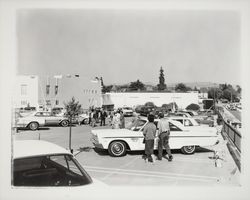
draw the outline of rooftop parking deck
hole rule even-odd
[[[213,186],[217,185],[228,186],[239,186],[240,173],[227,147],[227,141],[220,136],[220,143],[215,146],[207,148],[198,148],[196,153],[192,155],[184,155],[179,150],[175,150],[172,152],[174,157],[173,162],[168,162],[165,158],[161,161],[156,160],[154,164],[145,162],[142,158],[143,151],[133,152],[129,152],[125,157],[112,157],[105,151],[97,151],[94,149],[90,139],[91,135],[90,132],[92,128],[87,125],[80,126],[76,126],[72,128],[72,147],[78,160],[92,177],[101,180],[109,185],[115,186],[128,185],[126,186],[137,185],[143,186],[148,185],[190,186],[188,185],[205,186]],[[68,148],[69,128],[63,127],[44,127],[37,131],[21,130],[17,133],[14,133],[13,137],[15,140],[34,139],[39,139],[48,141],[59,145],[65,148]],[[218,151],[217,163],[216,161],[214,151]],[[103,127],[97,127],[94,129],[99,129]]]

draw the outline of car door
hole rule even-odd
[[[50,125],[58,125],[60,122],[60,118],[54,115],[53,114],[48,112],[49,113],[44,114],[46,115],[46,119],[45,119],[47,124]]]
[[[178,149],[182,147],[186,140],[188,140],[189,134],[189,132],[188,131],[183,129],[183,127],[176,125],[178,124],[174,124],[170,122],[169,123],[170,131],[169,144],[171,149]]]
[[[39,120],[43,120],[44,122],[46,119],[46,115],[45,117],[44,112],[38,112],[33,116],[35,117]]]
[[[132,149],[135,150],[141,150],[145,149],[145,144],[143,142],[144,138],[143,133],[143,129],[147,123],[145,120],[139,120],[141,119],[137,120],[133,127],[130,129],[131,133],[129,138],[130,142],[129,140],[129,144],[131,151]]]

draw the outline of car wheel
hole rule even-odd
[[[67,120],[64,120],[61,122],[61,126],[66,127],[70,124],[69,123]]]
[[[38,129],[39,128],[39,124],[36,122],[31,122],[29,125],[29,129],[34,131]]]
[[[195,146],[185,146],[181,148],[182,153],[187,154],[193,154],[195,151]]]
[[[83,120],[82,123],[83,124],[88,124],[89,123],[89,119],[87,118]]]
[[[109,146],[108,151],[111,156],[117,157],[124,156],[126,153],[126,144],[124,142],[120,141],[116,141],[112,142]]]

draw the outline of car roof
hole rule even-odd
[[[38,156],[56,154],[67,154],[71,155],[71,153],[67,150],[62,147],[52,143],[46,141],[40,140],[18,140],[13,142],[13,159],[31,157]]]
[[[194,120],[194,118],[190,117],[176,116],[171,116],[166,118],[171,119],[187,119]]]
[[[179,122],[175,120],[171,119],[168,117],[163,117],[173,124],[181,127],[182,129],[183,127],[182,123]],[[148,121],[147,117],[141,116],[140,115],[139,119],[142,120]],[[156,122],[161,121],[159,120],[161,119],[157,118],[153,120]],[[186,117],[181,117],[181,118],[185,119],[189,119]]]

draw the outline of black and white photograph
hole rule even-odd
[[[161,197],[175,199],[249,199],[245,189],[249,188],[248,173],[247,113],[249,110],[247,96],[249,61],[249,34],[249,1],[239,1],[199,2],[191,1],[165,1],[154,2],[150,1],[128,2],[68,1],[37,2],[23,1],[2,1],[1,38],[1,91],[3,88],[1,103],[1,121],[3,125],[1,131],[1,156],[6,163],[1,167],[1,173],[6,177],[0,187],[3,199],[34,199],[34,195],[40,199],[136,199],[149,199]]]

